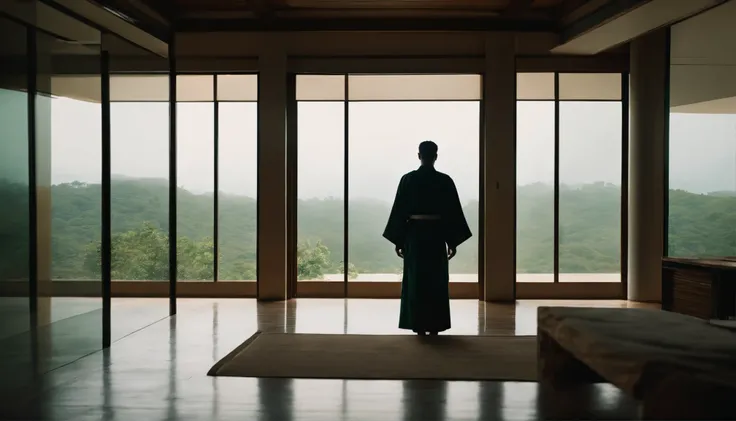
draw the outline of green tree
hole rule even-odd
[[[244,260],[239,260],[233,263],[226,265],[222,265],[222,258],[220,262],[221,263],[219,277],[220,280],[225,281],[250,280],[257,280],[257,266],[255,262]]]
[[[139,228],[126,232],[113,235],[111,241],[111,278],[118,280],[169,280],[169,265],[168,234],[147,221]],[[178,279],[192,280],[206,280],[213,278],[214,260],[213,245],[212,240],[194,241],[186,237],[178,237],[177,242],[177,273]],[[97,243],[88,247],[85,259],[85,268],[99,277],[101,270],[101,244]]]
[[[348,265],[348,279],[355,279],[359,276],[359,272],[356,267],[353,263],[349,262]],[[338,267],[337,269],[339,273],[343,274],[344,272],[344,262],[340,262]]]
[[[331,267],[330,260],[330,250],[319,240],[313,246],[309,241],[305,241],[297,246],[297,277],[300,281],[306,279],[310,280],[323,279],[326,270]]]
[[[177,237],[177,277],[181,280],[214,280],[214,245],[212,238],[206,238],[201,241],[195,241],[185,237]]]

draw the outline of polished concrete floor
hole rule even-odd
[[[117,299],[113,314],[113,344],[110,349],[73,356],[69,350],[55,350],[55,343],[70,347],[75,338],[85,337],[82,321],[86,320],[92,337],[97,338],[100,320],[96,310],[52,323],[67,323],[67,327],[58,326],[53,334],[41,335],[45,351],[33,356],[35,377],[18,368],[13,372],[13,358],[23,367],[30,358],[5,352],[1,380],[0,419],[87,420],[362,420],[515,420],[558,419],[631,419],[637,417],[637,404],[609,385],[582,386],[569,390],[547,390],[534,383],[494,382],[388,381],[223,378],[206,377],[206,373],[213,364],[259,329],[265,331],[310,333],[383,334],[406,334],[397,328],[398,300],[372,300],[304,299],[278,303],[260,303],[244,299],[180,299],[178,316],[160,318],[168,309],[167,299]],[[627,306],[627,302],[609,301],[522,301],[514,305],[485,304],[472,300],[452,301],[453,328],[445,334],[514,335],[532,335],[536,333],[536,308],[541,305]]]

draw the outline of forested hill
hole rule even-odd
[[[620,189],[614,185],[599,183],[570,188],[562,186],[560,194],[560,272],[617,272],[619,267],[620,225]],[[100,186],[72,183],[52,186],[53,226],[53,271],[56,278],[84,278],[94,276],[94,262],[90,262],[90,252],[99,242],[100,218]],[[670,253],[680,255],[736,255],[736,197],[728,194],[699,195],[681,191],[671,191]],[[142,258],[129,250],[143,247],[156,248],[156,241],[165,243],[168,226],[168,182],[161,180],[115,179],[112,184],[112,224],[114,240],[119,250],[114,259],[130,261]],[[517,265],[520,272],[549,273],[553,268],[553,188],[547,185],[538,184],[520,187],[517,199]],[[254,274],[256,238],[256,200],[248,197],[220,195],[220,224],[221,279],[246,279]],[[381,237],[390,204],[377,201],[357,200],[350,203],[349,260],[358,273],[396,273],[401,265],[390,244]],[[192,264],[189,276],[206,278],[211,268],[213,208],[211,195],[195,195],[179,188],[178,193],[178,228],[182,265]],[[323,273],[338,272],[343,256],[343,201],[334,199],[312,199],[299,201],[299,237],[303,247],[325,246],[328,254],[320,256]],[[478,204],[474,201],[464,206],[474,237],[461,247],[452,267],[453,273],[473,273],[477,270]]]

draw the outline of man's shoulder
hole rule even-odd
[[[442,182],[446,182],[449,184],[453,184],[454,182],[451,176],[445,173],[435,170],[433,172],[429,173],[422,172],[418,170],[413,170],[404,174],[401,178],[402,181],[411,179],[417,177],[423,177],[425,176],[434,177]]]
[[[404,174],[401,178],[403,180],[408,179],[416,175],[417,171],[418,170],[413,170]]]
[[[444,181],[451,183],[455,183],[454,182],[451,176],[445,173],[438,171],[436,171],[437,177],[443,180]]]

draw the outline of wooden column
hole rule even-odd
[[[267,48],[259,58],[258,149],[258,300],[287,300],[287,277],[288,273],[287,260],[287,164],[286,127],[287,91],[286,54],[276,41],[271,48]]]
[[[484,131],[482,140],[485,168],[481,169],[484,175],[484,240],[484,301],[515,301],[515,249],[516,171],[516,82],[515,55],[515,36],[511,33],[496,33],[487,35],[486,41],[484,87]]]

